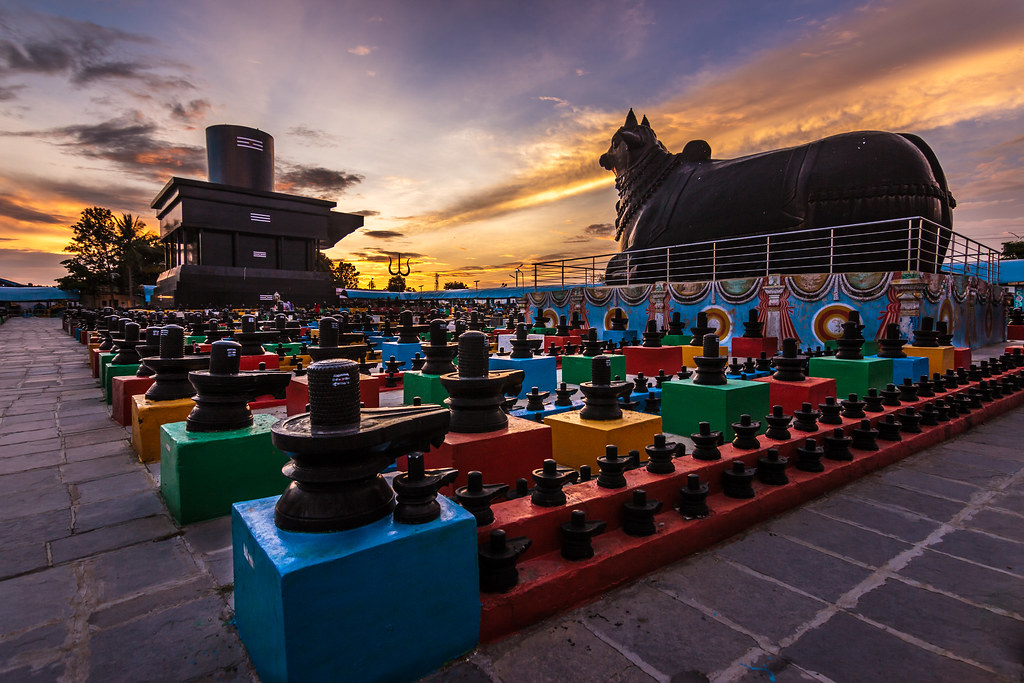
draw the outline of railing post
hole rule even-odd
[[[765,257],[765,278],[770,274],[770,260],[771,236],[766,234]]]
[[[670,247],[666,247],[666,266],[665,281],[666,283],[670,282],[671,278],[671,272]]]
[[[537,290],[538,268],[536,264],[534,266],[534,292],[538,291]]]
[[[712,276],[711,280],[713,281],[717,279],[716,272],[717,274],[717,242],[712,242]]]
[[[564,290],[565,288],[565,268],[564,259],[561,263],[561,289]]]
[[[907,263],[906,270],[908,271],[912,270],[911,265],[912,237],[913,220],[908,218],[907,233]]]
[[[829,267],[829,273],[834,272],[834,228],[830,228],[830,240]]]

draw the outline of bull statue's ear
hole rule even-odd
[[[650,128],[651,127],[647,117],[644,115],[640,125],[643,126]]]
[[[638,125],[636,117],[631,107],[628,113],[623,127],[628,128],[635,127]]]
[[[618,133],[629,149],[635,149],[643,146],[643,141],[640,135],[634,132],[626,130],[623,130]]]

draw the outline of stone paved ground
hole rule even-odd
[[[430,681],[696,681],[700,680],[787,681],[1021,681],[1024,670],[1024,453],[1017,442],[1024,426],[1024,411],[1015,412],[750,530],[746,533],[519,635],[485,646]],[[158,467],[147,469],[133,458],[126,430],[114,426],[86,365],[84,348],[66,337],[56,320],[12,319],[0,331],[0,495],[0,680],[108,681],[255,680],[244,651],[232,626],[230,531],[226,518],[179,528],[171,520],[157,492]]]

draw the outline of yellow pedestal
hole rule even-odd
[[[160,427],[165,424],[184,421],[196,403],[190,398],[167,401],[148,401],[144,395],[133,396],[132,416],[132,445],[140,460],[145,463],[160,461]]]
[[[279,370],[285,371],[290,371],[294,370],[296,366],[293,362],[292,356],[286,354],[285,358],[279,361]],[[313,363],[311,356],[307,355],[296,355],[297,360],[301,360],[303,368],[307,368]]]
[[[947,370],[956,368],[954,360],[955,352],[953,346],[928,347],[919,347],[911,345],[906,345],[902,349],[907,356],[924,357],[928,359],[929,369],[929,374],[940,373],[945,373]]]
[[[688,345],[680,347],[682,351],[683,365],[692,370],[696,365],[694,357],[703,355],[703,350],[702,346],[693,346]],[[719,346],[719,356],[727,356],[729,352],[729,347],[725,346]]]
[[[579,410],[547,416],[543,422],[551,427],[553,457],[559,464],[576,468],[584,464],[589,465],[597,471],[597,458],[605,454],[605,446],[611,444],[617,445],[620,456],[624,456],[631,450],[639,450],[643,455],[645,446],[653,443],[654,435],[662,432],[662,417],[633,411],[623,411],[621,419],[608,421],[581,420]]]

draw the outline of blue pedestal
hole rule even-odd
[[[398,341],[396,336],[386,337],[374,334],[366,337],[367,343],[371,345],[374,350],[380,350],[383,343],[394,342]]]
[[[395,524],[390,516],[369,525],[344,532],[313,534],[283,532],[273,524],[276,496],[233,505],[232,524],[236,626],[262,681],[380,681],[415,680],[474,647],[479,637],[480,611],[476,526],[473,515],[441,496],[441,519],[422,525]]]
[[[381,345],[381,351],[382,355],[381,362],[386,363],[392,354],[398,362],[405,362],[405,365],[400,368],[403,370],[411,370],[411,359],[418,353],[424,357],[420,343],[411,343],[383,342]]]
[[[545,410],[537,411],[531,411],[523,409],[511,411],[509,415],[537,422],[543,422],[543,418],[552,415],[580,409],[584,406],[582,401],[574,401],[571,406],[561,406],[557,407],[552,404],[546,404]]]
[[[557,358],[548,356],[535,356],[531,358],[515,359],[508,357],[496,357],[492,356],[489,360],[489,370],[507,370],[511,369],[524,371],[525,376],[519,398],[523,398],[535,386],[542,392],[547,391],[554,392],[557,384]]]
[[[738,374],[728,373],[726,375],[727,379],[731,380],[735,379],[749,381],[755,379],[769,376],[773,374],[768,371],[757,371],[750,373],[742,372]]]
[[[647,398],[660,398],[661,396],[662,390],[655,387],[650,387],[647,392],[634,392],[630,394],[629,402],[637,401],[639,405],[634,409],[639,412],[646,412],[647,408]]]
[[[897,385],[902,384],[905,378],[910,378],[912,382],[916,382],[920,379],[922,375],[930,376],[928,358],[917,356],[910,356],[903,358],[892,358],[893,366],[892,382]]]
[[[604,330],[599,332],[600,339],[604,341],[613,341],[617,344],[619,344],[623,341],[639,341],[640,335],[636,330],[628,330],[624,331],[614,330]]]

